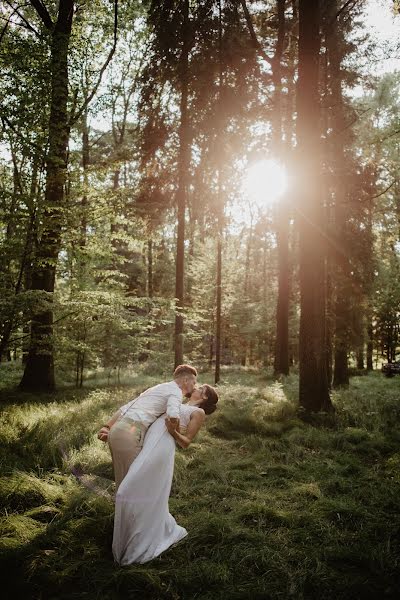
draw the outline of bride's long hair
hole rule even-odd
[[[216,406],[219,399],[217,392],[213,387],[207,384],[201,385],[205,393],[206,398],[202,400],[202,401],[199,407],[203,409],[206,414],[207,415],[211,414],[216,410],[217,406]]]

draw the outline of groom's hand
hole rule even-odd
[[[169,433],[174,434],[172,433],[178,429],[179,429],[179,419],[177,418],[171,418],[167,417],[165,420],[166,426],[169,432]]]
[[[99,431],[97,435],[98,439],[99,439],[104,442],[107,442],[108,438],[109,431],[110,430],[105,427],[102,427]]]

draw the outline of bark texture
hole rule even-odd
[[[324,293],[325,285],[324,258],[322,238],[322,210],[319,156],[320,156],[318,117],[319,113],[318,78],[318,68],[320,44],[319,29],[320,21],[319,0],[299,0],[299,73],[297,91],[298,174],[300,195],[299,216],[299,240],[300,262],[299,266],[301,306],[299,356],[300,360],[300,378],[299,397],[300,405],[308,412],[332,410],[328,387],[325,348],[325,302]]]
[[[51,57],[50,61],[51,79],[51,98],[49,124],[49,148],[46,165],[45,205],[42,234],[37,247],[35,264],[32,275],[32,290],[40,293],[38,308],[32,318],[30,347],[23,377],[20,384],[21,389],[32,391],[52,391],[55,387],[53,333],[53,298],[57,260],[60,248],[63,213],[64,189],[66,181],[67,151],[69,136],[69,124],[67,108],[68,96],[68,56],[73,16],[74,0],[60,0],[57,21],[54,25],[49,20],[48,25],[51,30]]]

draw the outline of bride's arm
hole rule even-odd
[[[185,449],[188,448],[191,443],[199,430],[203,424],[205,419],[205,414],[203,410],[197,410],[192,413],[185,435],[181,434],[178,430],[174,429],[169,419],[165,419],[166,425],[169,432],[179,445],[180,446]]]

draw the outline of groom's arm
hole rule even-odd
[[[170,422],[174,425],[175,429],[178,428],[179,424],[180,409],[182,401],[182,397],[174,394],[168,397],[167,404],[167,408],[166,412]]]

